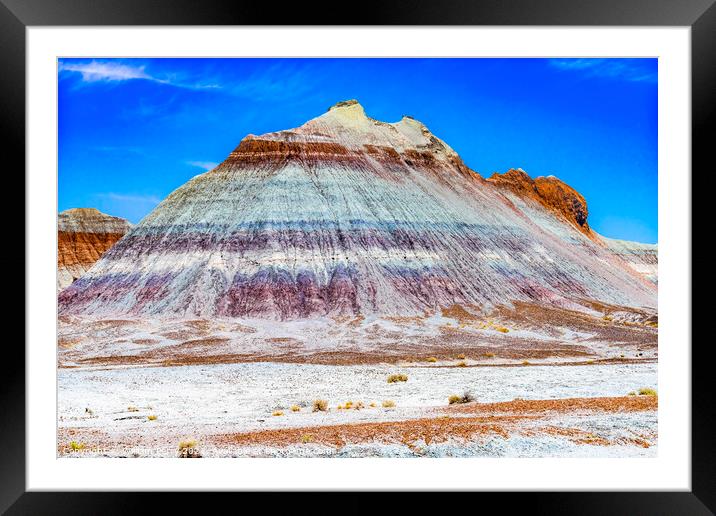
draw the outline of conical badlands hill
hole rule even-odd
[[[419,122],[407,116],[395,124],[369,119],[356,101],[346,101],[296,129],[245,138],[221,165],[179,187],[82,277],[60,294],[60,312],[66,314],[243,317],[294,319],[343,314],[426,315],[454,303],[485,308],[518,300],[573,307],[588,298],[622,305],[656,307],[656,246],[607,240],[588,227],[586,202],[577,192],[554,177],[532,179],[519,169],[485,179],[468,168],[454,151]]]

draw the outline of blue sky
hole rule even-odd
[[[91,206],[136,223],[174,189],[223,160],[245,136],[295,127],[321,114],[338,101],[356,98],[372,118],[392,122],[407,114],[425,123],[433,133],[454,148],[471,168],[484,176],[520,167],[533,177],[554,174],[584,195],[588,203],[590,226],[606,236],[653,243],[657,242],[657,59],[61,59],[58,66],[59,132],[58,210]]]

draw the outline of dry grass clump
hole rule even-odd
[[[355,402],[355,403],[351,401],[347,401],[343,405],[339,405],[338,404],[337,409],[342,410],[351,410],[349,409],[360,410],[364,408],[365,408],[365,404],[361,401]]]
[[[485,353],[483,356],[487,358],[494,358],[495,356],[495,354],[491,352],[487,352],[489,353]]]
[[[408,376],[404,374],[392,374],[388,377],[387,382],[390,383],[405,382],[408,380]]]
[[[303,434],[301,437],[301,441],[304,445],[313,441],[313,436],[310,434]]]
[[[530,363],[530,362],[526,360],[525,359],[522,363],[522,365],[526,366],[531,364]]]
[[[128,406],[127,409],[128,412],[137,412],[140,410],[137,407],[133,406]]]
[[[630,391],[628,394],[628,396],[635,396],[638,394],[634,391]]]
[[[375,408],[377,406],[375,402],[371,402],[369,405],[370,408]]]
[[[284,412],[279,410],[272,412],[272,416],[276,416],[276,417],[285,415],[284,414]]]
[[[318,399],[313,401],[312,408],[313,406],[313,412],[317,412],[321,411],[324,412],[328,410],[328,402],[322,399]]]
[[[157,416],[155,415],[148,415],[147,418],[149,421],[153,421],[157,420]]]
[[[179,454],[179,458],[201,458],[201,455],[197,448],[197,440],[187,440],[185,441],[180,441],[178,448]]]
[[[290,407],[292,412],[299,412],[301,409],[301,407],[297,405],[293,405]]]
[[[474,396],[469,391],[465,391],[462,396],[457,395],[453,395],[449,396],[448,400],[449,404],[460,404],[474,402],[475,400]]]
[[[657,396],[657,392],[655,389],[649,388],[640,388],[638,392],[639,395],[653,396]]]
[[[499,332],[504,333],[508,333],[509,331],[509,329],[505,327],[501,326],[496,326],[495,330],[496,329]]]
[[[467,365],[465,361],[462,361],[457,364],[457,367],[467,367]]]
[[[71,450],[74,451],[79,451],[84,449],[85,447],[84,443],[79,443],[75,441],[71,441],[69,444]]]
[[[456,359],[461,360],[465,360],[466,357],[465,354],[458,354],[456,357]]]
[[[392,408],[396,406],[395,402],[391,400],[384,400],[382,403],[382,407],[387,408]]]
[[[437,362],[437,358],[435,357],[430,357],[425,360],[428,362],[434,363]]]

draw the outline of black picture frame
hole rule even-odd
[[[287,24],[324,25],[423,25],[691,26],[692,118],[692,169],[712,174],[712,148],[716,142],[716,0],[495,0],[365,1],[347,6],[345,15],[337,8],[325,9],[302,3],[275,4],[251,2],[202,0],[0,0],[0,67],[3,77],[0,81],[0,114],[3,148],[7,170],[20,171],[25,169],[25,29],[30,26],[95,25],[276,25]],[[536,514],[712,514],[716,507],[716,456],[713,437],[714,404],[711,398],[710,342],[701,342],[706,345],[692,347],[692,490],[688,492],[631,492],[509,493],[510,504],[524,502]],[[0,510],[13,514],[105,514],[143,512],[149,507],[148,494],[116,492],[99,493],[25,492],[25,369],[24,354],[15,349],[12,362],[3,368],[0,442],[4,443],[0,487]],[[171,505],[180,505],[183,510],[206,510],[210,502],[206,494],[189,497],[163,494],[162,508],[166,513]],[[16,253],[5,265],[13,268],[20,259]],[[228,494],[210,500],[226,503]],[[691,181],[691,171],[685,171],[685,180]],[[505,496],[496,493],[479,496]],[[33,272],[25,268],[25,277]]]

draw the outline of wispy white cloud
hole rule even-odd
[[[83,82],[101,82],[124,81],[135,79],[158,80],[146,73],[143,66],[131,66],[112,61],[104,62],[93,61],[85,63],[71,63],[60,61],[59,68],[59,72],[75,72],[81,74]]]
[[[255,71],[247,76],[235,76],[231,73],[219,73],[208,71],[188,73],[180,69],[171,70],[162,65],[158,67],[139,60],[108,59],[104,60],[79,61],[61,60],[59,64],[59,72],[61,76],[79,76],[78,86],[108,83],[119,84],[128,81],[142,80],[189,90],[206,91],[219,91],[227,95],[261,101],[290,98],[295,99],[302,99],[319,90],[315,86],[321,83],[319,71],[310,66],[297,66],[290,63],[280,62]]]
[[[657,82],[657,73],[649,68],[630,59],[579,58],[572,59],[549,59],[550,65],[561,70],[579,72],[587,76],[596,77],[604,77],[625,80],[635,82]]]
[[[218,162],[206,161],[187,161],[186,163],[191,166],[199,168],[205,170],[211,170],[220,164]]]
[[[59,74],[80,74],[83,83],[96,83],[119,82],[134,80],[144,80],[186,89],[199,90],[217,89],[221,86],[212,82],[208,83],[200,81],[183,80],[178,75],[167,75],[153,74],[148,72],[145,65],[131,65],[118,61],[99,61],[94,60],[87,62],[75,62],[59,61]]]

